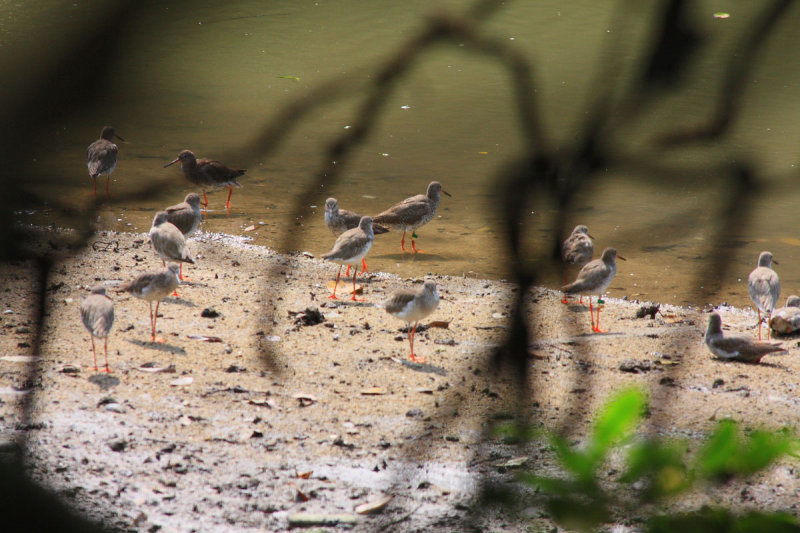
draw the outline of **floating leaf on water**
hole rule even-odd
[[[277,76],[277,78],[282,79],[288,79],[296,81],[300,81],[300,78],[296,76],[288,75],[280,75],[282,76]]]
[[[366,395],[382,395],[386,394],[386,390],[380,387],[372,387],[370,388],[361,390],[359,394]]]
[[[726,19],[730,17],[730,14],[726,12],[715,12],[713,15],[714,18],[722,19]]]
[[[393,499],[393,495],[389,495],[384,497],[377,500],[359,505],[355,507],[355,512],[358,514],[368,514],[378,512],[383,510]]]
[[[189,376],[187,376],[180,378],[176,379],[171,382],[170,383],[171,386],[184,386],[189,385],[193,383],[193,377]]]
[[[780,239],[779,238],[780,242],[793,246],[800,246],[800,239],[792,237],[785,237]]]
[[[244,230],[242,231],[246,232],[253,231],[255,229],[255,225],[251,225],[244,228]]]
[[[479,151],[478,154],[481,155],[488,155],[488,152],[486,151]]]

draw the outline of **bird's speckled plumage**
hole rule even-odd
[[[180,229],[168,221],[168,215],[166,211],[159,211],[154,218],[150,233],[151,244],[163,261],[172,261],[194,263],[193,259],[189,253],[187,248],[185,239]]]
[[[202,221],[201,202],[200,196],[196,193],[188,193],[183,202],[166,208],[167,217],[167,221],[177,227],[185,237],[191,236],[199,227]]]

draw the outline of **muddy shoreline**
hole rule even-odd
[[[517,288],[506,282],[432,275],[443,300],[428,320],[449,323],[418,333],[415,347],[427,364],[410,364],[402,324],[378,307],[394,290],[419,282],[379,272],[360,280],[366,302],[329,301],[327,287],[339,268],[307,254],[283,255],[235,237],[204,233],[189,242],[198,263],[184,271],[191,279],[161,305],[158,326],[166,344],[150,343],[147,303],[113,291],[113,286],[161,265],[142,234],[101,232],[85,250],[57,265],[47,291],[48,312],[39,378],[27,384],[25,355],[29,355],[35,285],[27,265],[4,266],[7,285],[0,316],[0,425],[5,439],[18,439],[27,432],[31,476],[60,494],[77,509],[122,531],[286,531],[298,514],[309,513],[346,520],[328,528],[452,531],[468,526],[518,530],[532,524],[549,525],[547,517],[523,498],[514,509],[476,509],[473,499],[484,483],[514,482],[514,470],[501,465],[523,455],[530,465],[542,465],[547,455],[540,443],[510,446],[491,436],[492,424],[521,414],[579,440],[595,407],[621,386],[634,383],[650,391],[651,412],[642,431],[699,440],[717,419],[729,416],[749,425],[776,427],[794,423],[799,403],[795,379],[800,370],[797,340],[785,341],[790,354],[766,358],[759,366],[713,360],[701,342],[707,315],[698,309],[664,306],[656,317],[635,318],[641,304],[608,298],[602,323],[611,333],[596,336],[589,331],[588,311],[577,305],[561,305],[559,292],[541,288],[524,295],[531,327],[529,398],[521,398],[511,371],[490,368],[491,353],[504,341]],[[747,499],[735,483],[712,496],[698,493],[673,504],[678,507],[712,503],[794,512],[800,485],[791,464],[780,464],[749,485]],[[104,281],[115,304],[116,319],[109,342],[110,377],[93,372],[90,340],[77,311],[90,286]],[[755,313],[725,307],[721,312],[727,330],[752,334]],[[21,428],[19,407],[25,394],[36,394],[32,425]],[[376,502],[390,494],[393,498],[382,511],[364,516],[354,512],[359,505]],[[303,312],[316,307],[325,318],[320,324],[303,325]]]

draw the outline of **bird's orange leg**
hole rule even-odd
[[[232,195],[233,189],[233,187],[231,186],[226,187],[229,189],[229,194],[225,205],[226,209],[230,209],[230,200]]]
[[[353,282],[353,287],[351,300],[356,301],[365,301],[365,299],[360,299],[356,298],[356,279],[358,271],[357,267],[354,267]]]
[[[164,343],[166,342],[166,338],[156,337],[156,326],[159,304],[160,306],[160,301],[157,301],[155,309],[155,313],[153,314],[152,321],[152,329],[151,342]],[[152,301],[151,303],[151,309],[152,307]]]
[[[418,324],[418,320],[414,325],[409,335],[409,339],[411,350],[410,358],[412,362],[424,364],[426,359],[416,357],[413,347],[416,330]]]
[[[415,245],[415,241],[413,237],[412,237],[411,241],[412,245],[412,249],[414,254],[416,255],[418,253],[425,253],[424,251],[417,249]]]
[[[111,373],[111,372],[108,365],[107,352],[107,341],[108,337],[106,336],[104,340],[104,345],[105,365],[105,370],[107,373]]]
[[[406,231],[404,231],[401,240],[401,251],[404,257],[404,253],[406,252],[406,250],[404,246]]]
[[[761,333],[761,318],[760,309],[757,309],[758,317],[758,336],[759,340],[762,340]]]
[[[569,303],[568,301],[567,294],[568,293],[564,292],[563,297],[561,301],[562,304],[567,304]],[[566,285],[568,281],[567,274],[565,270],[564,275],[564,283],[562,284]]]
[[[334,287],[333,294],[328,296],[329,299],[338,299],[335,294],[338,287],[338,284],[340,277],[342,266],[340,264],[340,268],[337,274],[336,282]]]
[[[362,270],[360,275],[364,275],[365,273],[369,273],[365,259],[366,258],[362,258]]]
[[[207,209],[208,204],[207,195],[206,197],[206,192],[207,191],[203,190],[204,207],[206,207]]]
[[[92,347],[94,359],[94,370],[98,372],[98,368],[96,358],[96,353],[95,349],[94,336],[90,334],[91,341],[92,343]]]
[[[351,266],[352,265],[348,264],[346,272],[346,277],[349,277],[349,273],[351,268]]]
[[[597,304],[597,316],[595,324],[593,327],[593,331],[596,333],[606,333],[609,331],[600,329],[599,322],[600,312],[603,306],[601,297],[598,297]],[[591,307],[590,310],[591,313]]]

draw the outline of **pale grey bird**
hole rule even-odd
[[[326,199],[324,218],[326,226],[333,235],[337,237],[346,231],[358,227],[360,221],[363,216],[354,212],[339,208],[338,201],[334,198],[330,198]],[[386,228],[373,223],[373,233],[376,235],[388,232]],[[365,259],[362,259],[362,273],[369,272],[367,266]],[[349,277],[350,264],[345,275]]]
[[[778,334],[787,335],[795,331],[800,330],[800,296],[792,295],[787,298],[786,306],[774,310],[769,324],[772,331]]]
[[[176,226],[186,238],[187,238],[196,232],[200,225],[202,220],[202,212],[200,206],[200,196],[196,193],[188,193],[183,202],[166,208],[167,217],[167,221]]]
[[[333,293],[329,298],[338,299],[335,295],[343,265],[354,265],[353,286],[352,300],[357,301],[364,301],[356,298],[356,277],[358,270],[358,264],[367,254],[371,248],[374,240],[373,225],[373,220],[370,216],[365,216],[360,219],[359,226],[353,229],[345,231],[337,238],[331,251],[321,256],[325,260],[332,261],[340,264]]]
[[[94,338],[104,338],[105,372],[111,372],[108,365],[107,352],[107,346],[108,336],[114,321],[114,307],[113,302],[106,294],[104,286],[97,286],[92,289],[90,294],[82,303],[80,308],[83,324],[90,334],[94,359],[94,370],[98,371]]]
[[[412,321],[415,325],[408,333],[408,337],[411,351],[410,358],[413,362],[424,363],[425,359],[417,358],[414,352],[414,340],[418,322],[429,315],[438,307],[439,299],[436,284],[432,281],[426,281],[419,289],[402,289],[394,293],[384,305],[385,310],[391,315],[404,321],[410,329]]]
[[[89,145],[87,149],[87,166],[90,176],[93,180],[94,184],[94,194],[96,197],[96,180],[101,174],[106,174],[107,178],[106,189],[106,195],[109,196],[109,187],[110,175],[114,170],[117,163],[118,155],[118,146],[112,141],[115,137],[123,142],[125,140],[115,134],[114,128],[110,126],[106,126],[102,129],[100,138]]]
[[[613,248],[606,248],[601,257],[586,264],[580,271],[575,281],[562,287],[562,291],[571,294],[589,294],[590,315],[593,332],[602,333],[608,332],[599,328],[599,317],[601,305],[597,306],[597,319],[595,323],[591,298],[592,293],[598,295],[599,304],[603,293],[616,275],[616,259],[626,260],[624,257],[617,255],[617,250]]]
[[[408,198],[372,218],[374,222],[395,231],[403,231],[403,236],[401,240],[401,252],[405,252],[404,244],[406,232],[411,232],[412,236],[411,240],[413,253],[421,252],[415,248],[416,230],[434,218],[441,198],[440,193],[451,196],[448,192],[443,189],[441,183],[433,180],[428,186],[426,194],[421,194]]]
[[[748,336],[731,335],[727,336],[723,335],[720,315],[716,312],[710,314],[707,329],[703,340],[712,354],[724,360],[735,360],[748,363],[759,363],[762,357],[768,354],[785,350],[780,344],[754,340]]]
[[[168,267],[162,270],[142,274],[133,280],[122,285],[117,290],[120,292],[127,292],[137,298],[143,299],[148,301],[150,305],[151,342],[165,342],[164,338],[156,338],[156,324],[159,305],[161,300],[177,289],[180,283],[178,272],[178,265],[171,263]],[[153,302],[156,301],[155,314],[153,311]]]
[[[780,293],[780,284],[778,276],[771,267],[772,263],[779,264],[773,259],[773,255],[767,251],[763,251],[759,256],[757,268],[752,271],[748,278],[748,288],[750,297],[757,309],[758,315],[758,332],[759,340],[761,340],[761,328],[762,314],[766,315],[768,322],[778,301]]]
[[[588,227],[584,225],[578,225],[573,230],[569,237],[563,242],[561,252],[562,261],[567,264],[574,264],[583,265],[589,262],[593,255],[594,249],[593,238],[588,232]],[[566,293],[565,293],[561,303],[568,304]],[[567,284],[567,273],[565,268],[564,277],[564,284]],[[582,305],[582,294],[579,301]]]
[[[154,216],[153,224],[149,233],[152,246],[157,253],[162,258],[162,262],[166,267],[166,261],[194,263],[195,262],[189,253],[187,248],[185,239],[180,229],[168,221],[168,213],[165,211],[160,211]],[[179,278],[182,279],[182,266],[179,270]]]

